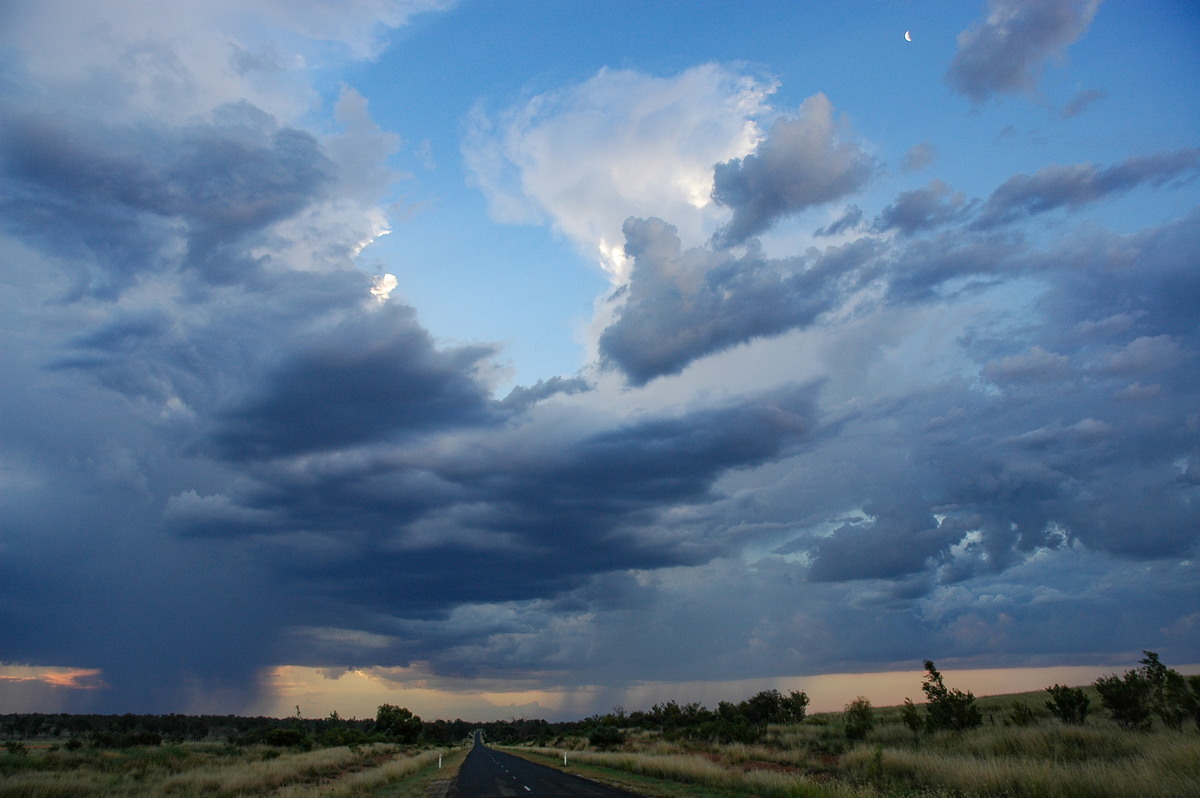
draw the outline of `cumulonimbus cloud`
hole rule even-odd
[[[690,243],[697,244],[710,234],[722,210],[711,205],[713,164],[741,156],[753,150],[760,137],[759,122],[769,111],[765,103],[775,84],[718,64],[703,64],[672,76],[658,77],[627,70],[603,70],[578,85],[540,95],[495,115],[476,107],[462,149],[475,180],[489,200],[492,216],[504,222],[529,223],[546,219],[587,253],[596,253],[618,284],[629,277],[620,251],[622,222],[631,215],[664,215],[674,220]]]

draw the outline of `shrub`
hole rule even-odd
[[[312,747],[312,742],[301,730],[290,728],[276,728],[267,730],[263,736],[263,742],[270,746],[304,748],[308,749]]]
[[[1136,730],[1149,729],[1151,724],[1150,694],[1152,688],[1139,671],[1130,669],[1123,677],[1112,675],[1099,678],[1095,683],[1102,704],[1109,712],[1113,720],[1122,728],[1128,730]]]
[[[925,727],[925,722],[912,700],[906,697],[901,716],[904,725],[910,729],[914,734],[918,734]]]
[[[1018,726],[1023,727],[1031,725],[1035,720],[1035,714],[1032,708],[1022,701],[1014,700],[1011,702],[1009,714],[1005,720],[1006,725]]]
[[[1090,700],[1083,690],[1057,684],[1044,689],[1050,694],[1051,699],[1045,702],[1046,706],[1057,719],[1066,724],[1079,725],[1084,723],[1090,707]]]
[[[859,696],[844,707],[844,724],[846,738],[853,740],[862,740],[875,726],[875,717],[871,703],[867,698]]]
[[[619,728],[609,725],[598,725],[591,730],[588,739],[591,746],[601,749],[607,749],[622,745],[624,742],[624,734]]]

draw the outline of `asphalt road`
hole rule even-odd
[[[546,798],[632,798],[636,794],[603,785],[569,774],[561,772],[485,746],[477,731],[474,745],[459,770],[456,782],[449,794],[455,798],[510,798],[514,796],[524,796]]]

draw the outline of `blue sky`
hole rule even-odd
[[[893,676],[863,677],[846,698],[838,674],[905,674],[930,657],[949,670],[1049,680],[1126,667],[1149,648],[1169,663],[1198,663],[1200,486],[1199,252],[1199,13],[1191,3],[993,0],[988,3],[277,2],[13,3],[0,12],[0,314],[5,342],[0,408],[0,699],[14,709],[97,711],[369,712],[386,699],[437,717],[577,716],[674,697],[734,701],[763,686],[809,687],[818,707],[879,688],[876,702],[899,700]]]

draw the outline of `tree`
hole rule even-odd
[[[862,740],[874,728],[875,720],[873,709],[871,703],[867,698],[859,696],[844,707],[844,723],[846,738],[853,740]]]
[[[1186,708],[1194,720],[1197,730],[1200,731],[1200,675],[1193,675],[1186,678],[1186,681],[1190,688],[1190,695],[1186,703]]]
[[[387,704],[378,706],[375,727],[376,731],[401,743],[408,744],[415,743],[420,736],[422,729],[422,720],[406,708]]]
[[[792,690],[787,696],[782,698],[781,705],[782,722],[795,723],[803,722],[806,716],[807,707],[810,700],[805,691],[796,691]]]
[[[927,697],[926,714],[926,723],[930,730],[942,729],[960,731],[977,727],[982,724],[982,713],[975,703],[975,698],[972,693],[945,687],[942,676],[930,659],[923,662],[926,672],[922,687]]]
[[[1065,724],[1078,725],[1083,724],[1089,711],[1090,700],[1083,690],[1062,685],[1056,684],[1045,689],[1052,698],[1044,703],[1052,714]]]

